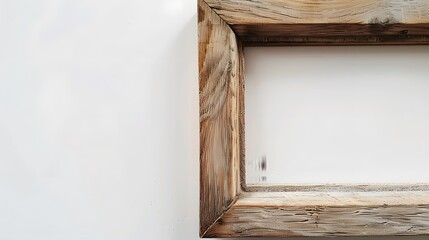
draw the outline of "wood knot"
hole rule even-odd
[[[380,25],[384,25],[395,24],[399,22],[394,18],[390,16],[387,17],[383,19],[379,19],[378,17],[375,17],[369,20],[369,24]]]
[[[383,19],[382,19],[375,17],[369,20],[369,30],[372,34],[377,35],[379,35],[383,33],[384,32],[389,31],[389,29],[395,24],[399,22],[394,18],[390,16],[387,17]]]

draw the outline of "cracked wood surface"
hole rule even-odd
[[[287,193],[283,192],[267,193],[245,193],[241,194],[235,205],[225,213],[221,219],[207,232],[207,236],[226,237],[286,237],[309,236],[327,237],[334,236],[370,236],[415,235],[429,235],[429,191],[405,191],[403,192],[326,192],[297,192]]]

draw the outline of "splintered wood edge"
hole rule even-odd
[[[408,235],[429,235],[429,191],[404,191],[402,192],[298,192],[242,193],[237,201],[207,233],[205,237],[295,237],[302,236],[311,237],[354,236],[385,236]]]

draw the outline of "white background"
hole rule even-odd
[[[17,1],[0,0],[0,240],[57,240],[61,239],[80,240],[198,239],[198,186],[198,95],[196,2],[192,0],[149,1],[137,0],[114,1],[110,0],[47,0]]]
[[[277,184],[364,183],[429,183],[429,105],[429,46],[374,46],[356,47],[299,47],[245,48],[246,74],[246,154],[248,183],[258,183],[262,175],[266,176],[265,183]],[[264,155],[268,164],[266,172],[256,171],[255,164]]]

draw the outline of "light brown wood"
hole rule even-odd
[[[429,234],[429,185],[422,184],[408,185],[307,185],[283,186],[246,186],[245,180],[244,121],[244,65],[243,46],[310,45],[358,45],[403,44],[429,44],[429,0],[325,0],[198,0],[199,83],[200,105],[200,237],[227,237],[260,236],[269,237],[312,236],[416,235]]]
[[[224,20],[230,25],[249,24],[312,24],[316,23],[337,24],[351,24],[356,23],[361,24],[378,23],[382,24],[401,23],[408,23],[413,24],[426,23],[429,18],[429,2],[424,0],[412,0],[410,1],[398,0],[326,0],[322,1],[318,0],[206,0],[209,6]]]
[[[227,211],[223,216],[207,233],[206,237],[262,237],[286,237],[309,236],[327,237],[334,236],[370,236],[393,235],[429,235],[429,191],[405,191],[401,192],[327,192],[320,193],[308,192],[243,193],[232,208]],[[421,203],[416,206],[416,202]]]
[[[266,44],[286,45],[296,43],[301,44],[305,42],[298,37],[308,37],[315,38],[311,42],[320,44],[332,42],[353,43],[348,41],[342,41],[340,37],[360,36],[352,40],[354,43],[377,42],[388,44],[396,44],[404,40],[418,42],[426,41],[429,39],[420,37],[429,35],[429,1],[421,0],[410,1],[396,0],[329,0],[323,1],[315,0],[207,0],[207,2],[214,11],[231,26],[237,35],[246,43],[262,42]],[[366,40],[369,36],[377,36],[377,38],[370,38]],[[325,38],[322,43],[320,38]]]
[[[410,206],[417,202],[423,205],[429,205],[429,191],[372,191],[368,192],[364,191],[346,192],[328,191],[330,192],[302,192],[299,191],[295,192],[246,192],[241,194],[234,206],[239,207],[263,206],[270,207],[293,206],[337,206],[335,207],[343,206],[374,206],[378,205],[403,206]]]
[[[239,86],[239,54],[235,35],[228,25],[215,14],[203,1],[198,1],[199,56],[199,80],[200,102],[200,232],[201,236],[216,221],[233,202],[240,191],[239,181],[240,155],[239,102],[240,95]]]

